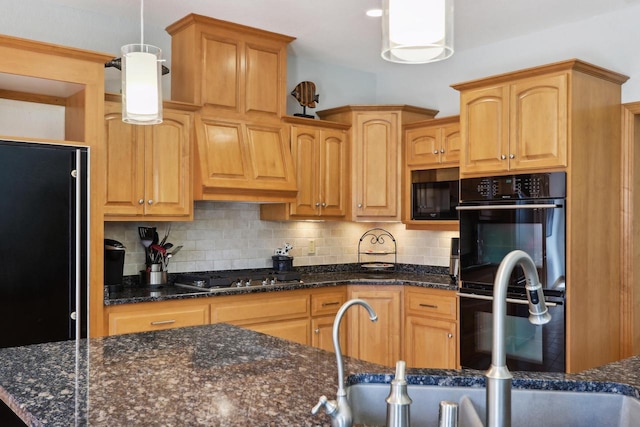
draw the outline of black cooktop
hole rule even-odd
[[[300,281],[301,275],[298,271],[278,271],[271,269],[251,269],[247,270],[239,270],[208,272],[203,272],[176,274],[175,283],[180,284],[192,285],[201,288],[223,288],[234,287],[238,282],[262,281],[266,280],[270,282],[274,280],[282,282]]]

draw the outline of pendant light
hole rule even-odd
[[[157,124],[162,122],[162,85],[161,81],[162,69],[161,49],[155,46],[144,44],[143,1],[141,0],[140,14],[141,18],[141,44],[129,44],[121,47],[122,67],[121,79],[122,87],[122,120],[127,123],[143,125]]]
[[[391,62],[407,64],[421,64],[439,61],[450,57],[453,53],[453,0],[383,0],[382,30],[382,58]]]

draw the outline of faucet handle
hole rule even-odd
[[[322,395],[319,399],[319,401],[317,405],[313,407],[311,411],[313,415],[315,415],[319,412],[320,408],[324,406],[325,408],[325,413],[329,415],[332,415],[337,409],[337,405],[335,401],[329,401],[326,396]]]

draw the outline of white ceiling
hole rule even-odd
[[[339,64],[346,67],[376,72],[389,65],[380,58],[380,19],[364,16],[367,9],[381,7],[381,0],[145,0],[144,24],[164,28],[191,12],[297,37],[291,47],[294,54],[303,57],[322,58],[323,62]],[[455,0],[454,42],[456,52],[548,29],[566,23],[575,22],[637,4],[640,0]],[[43,0],[52,3],[102,14],[140,19],[140,1],[134,0]]]

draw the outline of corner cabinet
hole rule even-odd
[[[333,219],[344,219],[348,211],[348,197],[350,193],[349,168],[349,150],[348,125],[311,119],[292,117],[284,117],[284,121],[290,124],[291,150],[295,165],[298,190],[296,201],[289,204],[269,204],[261,206],[261,220],[312,219],[328,218]]]
[[[164,107],[162,124],[141,126],[124,123],[121,119],[121,103],[118,96],[109,96],[105,106],[105,142],[106,156],[104,174],[106,184],[104,210],[105,220],[148,220],[152,219],[177,221],[182,220],[191,220],[193,216],[193,202],[191,188],[191,146],[193,127],[193,111],[197,107],[186,104],[173,103],[173,108]]]
[[[400,189],[402,125],[412,122],[433,118],[438,112],[434,110],[404,105],[362,105],[358,106],[347,106],[316,112],[323,119],[347,124],[351,126],[350,134],[351,148],[351,219],[355,221],[365,221],[378,220],[387,221],[400,220],[401,208]]]

